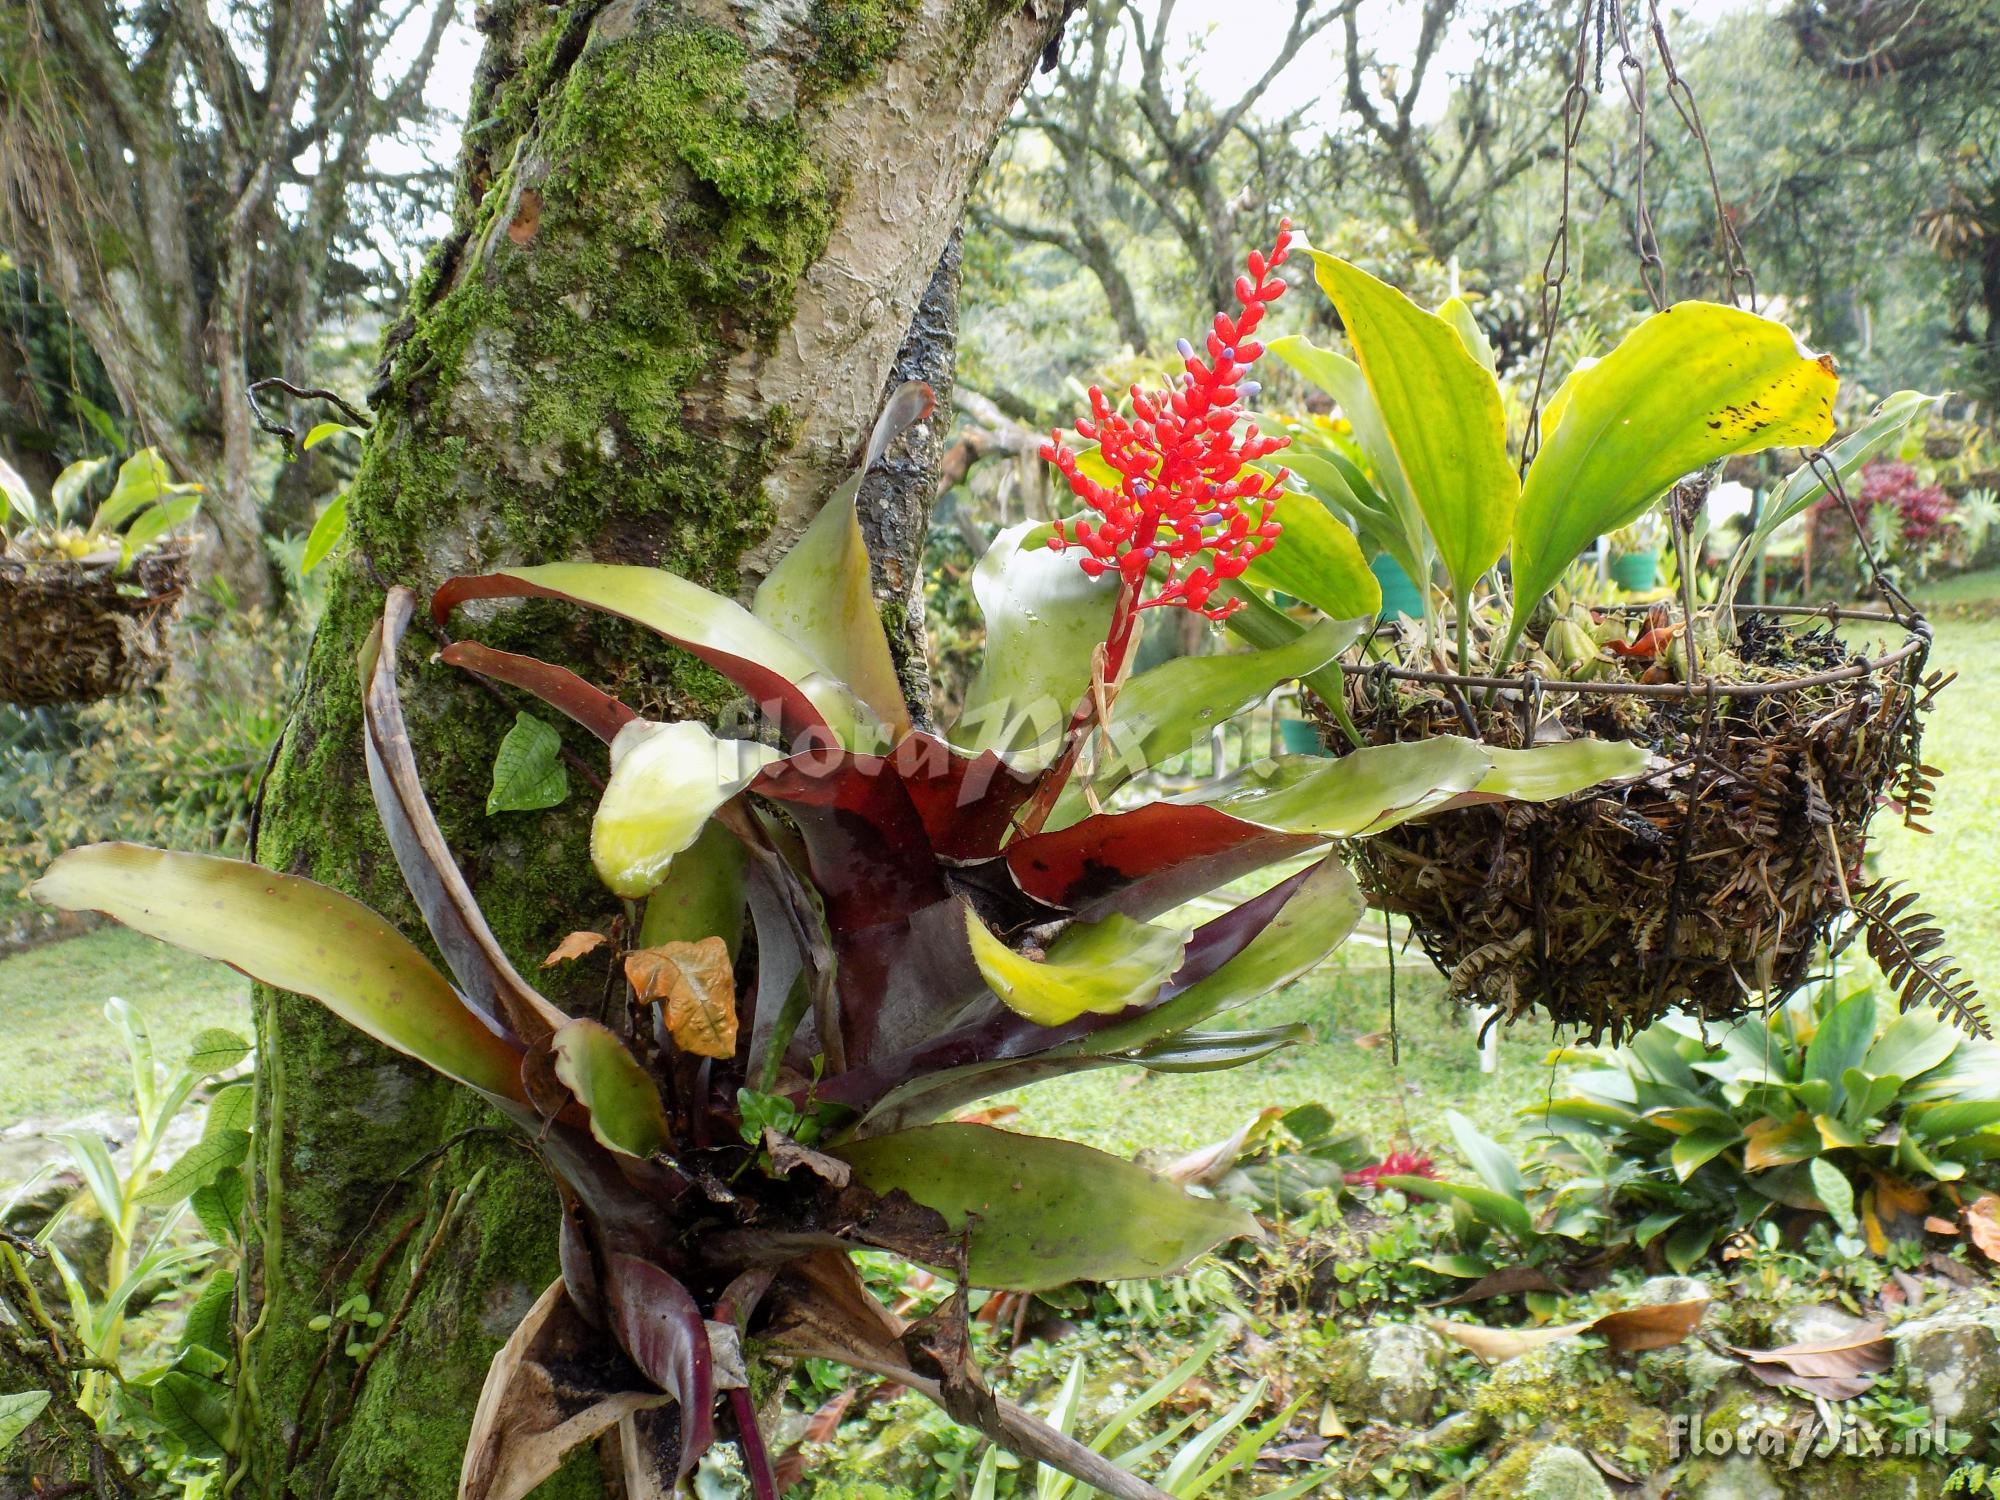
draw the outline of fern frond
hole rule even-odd
[[[1941,952],[1944,936],[1934,917],[1918,908],[1916,893],[1903,891],[1899,882],[1883,881],[1854,892],[1854,909],[1866,927],[1866,949],[1883,972],[1904,1010],[1917,1003],[1927,1004],[1965,1031],[1984,1037],[1992,1036],[1977,989],[1948,954]]]

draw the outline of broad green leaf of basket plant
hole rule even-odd
[[[865,1186],[880,1194],[900,1189],[943,1216],[950,1230],[968,1235],[968,1279],[976,1287],[1033,1291],[1080,1280],[1103,1281],[1167,1275],[1225,1239],[1256,1233],[1255,1220],[1241,1208],[1192,1196],[1158,1174],[1094,1149],[1065,1141],[1016,1134],[984,1125],[952,1123],[919,1127],[835,1148]],[[1115,1223],[1126,1231],[1117,1237],[1104,1234],[1102,1226]]]
[[[1817,445],[1833,435],[1832,402],[1838,382],[1829,356],[1810,354],[1784,325],[1741,309],[1707,302],[1683,302],[1649,317],[1604,358],[1564,382],[1559,413],[1528,471],[1513,528],[1514,607],[1504,659],[1534,606],[1593,539],[1633,522],[1683,476],[1724,457],[1790,444]]]
[[[0,1395],[0,1456],[4,1454],[13,1442],[46,1408],[51,1398],[49,1392],[40,1390]]]
[[[386,921],[354,900],[315,882],[220,857],[158,850],[130,844],[99,844],[67,852],[29,890],[34,899],[58,909],[101,912],[143,933],[225,963],[264,983],[318,999],[343,1020],[386,1045],[488,1095],[521,1101],[518,1054],[469,1012],[444,977]]]
[[[1451,323],[1417,306],[1407,296],[1347,262],[1321,252],[1312,252],[1319,284],[1338,308],[1417,506],[1421,509],[1458,600],[1467,600],[1479,577],[1496,564],[1506,547],[1521,485],[1507,454],[1505,416],[1498,386]]]
[[[1381,586],[1368,567],[1355,533],[1342,523],[1313,495],[1286,488],[1274,493],[1271,516],[1282,526],[1282,544],[1252,560],[1242,576],[1246,584],[1289,593],[1333,621],[1375,615],[1381,607]]]

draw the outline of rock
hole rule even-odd
[[[1974,1449],[1982,1447],[1988,1420],[2000,1403],[2000,1309],[1958,1307],[1904,1323],[1893,1331],[1897,1368],[1930,1408],[1934,1417],[1948,1426],[1974,1435]]]
[[[1690,1465],[1686,1473],[1682,1493],[1690,1500],[1786,1500],[1785,1492],[1766,1463],[1754,1455],[1733,1454],[1719,1461],[1709,1460]]]
[[[1389,1324],[1362,1329],[1341,1339],[1329,1352],[1328,1391],[1336,1406],[1349,1418],[1413,1425],[1427,1421],[1438,1383],[1438,1369],[1447,1352],[1443,1341],[1429,1330],[1412,1324]]]
[[[1474,1484],[1470,1492],[1471,1500],[1611,1500],[1611,1491],[1594,1464],[1578,1449],[1559,1443],[1527,1441],[1512,1448]]]
[[[1530,1462],[1519,1493],[1520,1500],[1611,1500],[1611,1493],[1601,1473],[1585,1454],[1565,1445],[1551,1444],[1540,1450]]]
[[[1771,1325],[1771,1346],[1829,1341],[1850,1336],[1866,1322],[1834,1304],[1815,1304],[1789,1307],[1777,1314]]]
[[[1476,1411],[1461,1411],[1452,1414],[1435,1424],[1414,1440],[1414,1446],[1427,1453],[1461,1454],[1471,1451],[1488,1436],[1490,1424],[1482,1414]]]
[[[1668,1275],[1650,1278],[1637,1289],[1633,1299],[1633,1305],[1667,1305],[1702,1300],[1713,1301],[1712,1291],[1708,1284],[1698,1278]]]

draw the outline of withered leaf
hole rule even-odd
[[[571,961],[586,955],[609,941],[605,935],[594,931],[585,930],[569,933],[541,963],[541,967],[545,969],[560,963]]]
[[[1478,1279],[1456,1295],[1433,1304],[1439,1306],[1457,1306],[1498,1297],[1526,1292],[1543,1292],[1560,1293],[1565,1289],[1538,1267],[1517,1263],[1502,1267]]]
[[[1663,1348],[1683,1341],[1699,1324],[1709,1304],[1706,1298],[1677,1303],[1644,1305],[1610,1312],[1596,1319],[1560,1325],[1520,1328],[1494,1328],[1435,1319],[1424,1320],[1434,1331],[1466,1347],[1486,1363],[1497,1364],[1534,1348],[1586,1333],[1602,1335],[1614,1352],[1624,1353]]]
[[[1980,1196],[1964,1208],[1964,1221],[1971,1240],[1989,1260],[2000,1261],[2000,1195],[1988,1193]]]
[[[720,937],[712,936],[693,942],[672,942],[626,955],[625,972],[641,1003],[662,1002],[667,1030],[682,1052],[726,1060],[735,1055],[738,1027],[733,967],[726,943]]]
[[[1762,1350],[1724,1346],[1745,1363],[1750,1373],[1769,1385],[1794,1387],[1807,1393],[1836,1400],[1849,1399],[1868,1390],[1893,1361],[1893,1349],[1885,1334],[1886,1324],[1878,1319],[1832,1339]]]

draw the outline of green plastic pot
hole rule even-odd
[[[1423,600],[1420,592],[1403,567],[1387,553],[1380,553],[1370,562],[1370,569],[1380,585],[1382,596],[1381,614],[1384,619],[1398,617],[1421,618],[1423,614]]]
[[[1610,575],[1619,587],[1630,592],[1645,592],[1657,586],[1659,571],[1659,557],[1657,553],[1628,553],[1615,556],[1610,565]]]
[[[1283,719],[1278,724],[1280,745],[1285,753],[1324,756],[1330,753],[1322,742],[1317,726],[1305,720]]]

